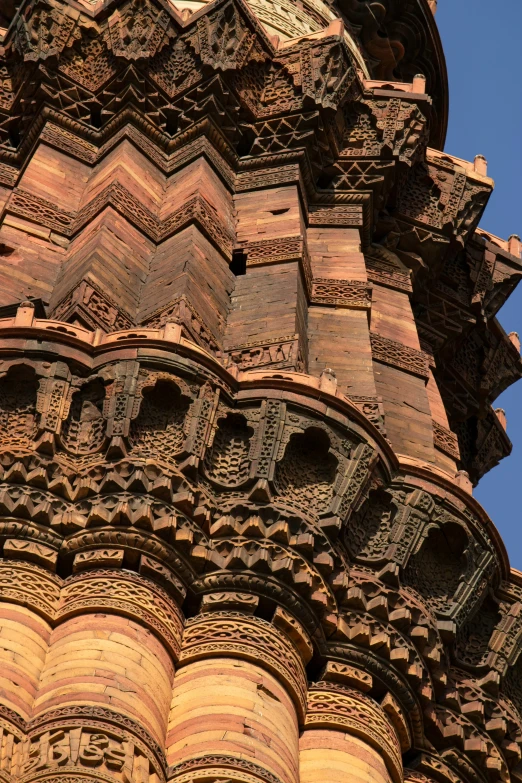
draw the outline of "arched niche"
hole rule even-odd
[[[488,655],[491,651],[489,645],[492,635],[502,616],[499,604],[492,595],[488,594],[475,611],[459,629],[456,641],[456,656],[459,662],[468,666],[481,666],[486,664]]]
[[[386,554],[390,545],[390,534],[394,524],[397,511],[397,506],[392,501],[391,495],[383,490],[379,489],[370,491],[369,496],[358,510],[352,514],[344,529],[344,542],[352,557],[364,560],[381,560]]]
[[[251,462],[250,458],[251,442],[253,431],[244,416],[238,413],[229,412],[225,416],[218,419],[218,425],[214,435],[212,444],[207,450],[205,458],[205,472],[208,477],[219,484],[226,487],[238,486],[242,484],[249,478]]]
[[[330,450],[331,443],[327,433],[321,428],[311,426],[301,433],[293,433],[287,443],[283,457],[276,466],[275,483],[278,495],[283,499],[304,508],[308,513],[321,514],[328,510],[333,496],[338,464],[338,460]]]
[[[38,383],[34,369],[26,365],[20,364],[11,367],[5,375],[0,378],[0,443],[9,443],[9,448],[30,448],[37,431],[37,418],[36,407]]]
[[[142,390],[138,416],[131,422],[130,433],[130,442],[133,453],[146,457],[155,457],[167,461],[171,461],[182,451],[186,436],[184,424],[191,400],[185,395],[175,380],[168,377],[160,377],[145,386]]]
[[[449,522],[444,524],[431,526],[423,540],[419,549],[410,559],[405,572],[405,582],[419,593],[435,611],[446,613],[460,585],[466,577],[468,566],[467,552],[470,541],[469,536],[464,527],[456,522]]]
[[[61,433],[61,441],[65,448],[70,452],[76,455],[82,455],[97,452],[104,444],[106,433],[106,421],[103,414],[106,392],[104,383],[99,377],[86,382],[77,390],[73,392],[68,415],[62,426]]]

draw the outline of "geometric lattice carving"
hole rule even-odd
[[[183,425],[188,408],[188,400],[182,396],[180,389],[177,385],[166,380],[159,379],[153,387],[144,389],[139,414],[131,423],[130,438],[133,452],[144,457],[154,456],[161,459],[170,460],[181,451],[185,437]]]
[[[241,484],[248,478],[250,466],[249,454],[250,448],[250,439],[253,433],[252,429],[248,427],[244,417],[236,414],[228,414],[225,418],[219,420],[212,447],[206,452],[205,463],[207,475],[223,484],[232,486]]]
[[[370,333],[372,352],[373,359],[425,378],[429,376],[429,369],[426,356],[422,352],[391,339],[383,337],[374,333]]]
[[[405,576],[406,583],[416,589],[428,602],[436,610],[446,610],[466,573],[466,557],[464,553],[468,545],[468,539],[463,527],[454,523],[449,523],[439,527],[433,527],[423,542],[420,551],[411,558],[406,569]]]
[[[108,43],[114,54],[132,60],[147,57],[152,57],[167,43],[172,32],[169,28],[169,16],[166,11],[160,11],[151,3],[145,3],[141,0],[131,0],[124,8],[116,11],[110,19]]]
[[[9,443],[11,447],[28,448],[36,433],[36,404],[37,384],[33,372],[24,366],[15,368],[0,380],[0,443]]]
[[[458,461],[460,455],[457,436],[452,431],[435,421],[433,421],[433,426],[434,442],[434,446]]]
[[[371,307],[371,290],[366,283],[356,281],[315,278],[313,284],[311,300],[314,304],[342,306],[348,307],[366,309]]]
[[[327,434],[318,428],[309,428],[303,433],[295,433],[291,436],[283,457],[277,465],[276,470],[275,482],[279,493],[284,499],[305,508],[309,512],[316,513],[327,512],[333,495],[337,466],[337,459],[329,453],[330,443]]]
[[[377,559],[384,557],[390,545],[389,537],[393,527],[396,508],[390,501],[389,496],[384,493],[372,492],[368,499],[356,513],[352,515],[346,527],[345,540],[347,548],[354,557]]]

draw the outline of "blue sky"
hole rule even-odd
[[[471,161],[476,154],[484,154],[488,162],[488,174],[494,178],[496,187],[481,222],[481,227],[506,240],[511,233],[522,234],[522,47],[519,42],[522,25],[522,0],[499,0],[493,5],[490,0],[439,0],[436,16],[446,55],[449,76],[450,96],[449,128],[445,149],[450,153]],[[512,567],[522,570],[522,380],[498,397],[495,407],[503,407],[507,413],[508,434],[513,443],[513,453],[484,477],[475,491],[475,495],[490,515],[505,541]],[[498,315],[506,332],[517,331],[522,336],[522,282]]]

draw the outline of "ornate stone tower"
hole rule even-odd
[[[522,374],[518,337],[506,334],[494,316],[522,275],[519,239],[500,240],[477,227],[493,185],[481,156],[471,164],[442,152],[447,114],[447,76],[430,0],[20,0],[1,0],[0,76],[0,782],[9,783],[520,783],[522,779],[522,574],[512,571],[497,531],[472,495],[472,485],[510,450],[503,413],[491,407],[496,396]]]

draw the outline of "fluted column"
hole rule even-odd
[[[163,751],[174,670],[174,661],[179,651],[182,627],[181,613],[167,593],[149,580],[131,573],[117,570],[99,570],[73,577],[65,582],[57,615],[57,624],[52,634],[35,701],[22,767],[26,779],[37,780],[53,769],[58,775],[61,767],[67,767],[67,773],[82,774],[82,768],[89,768],[89,776],[107,780],[107,775],[127,783],[148,783],[162,778],[164,764]]]
[[[167,760],[169,764],[169,778],[177,782],[187,780],[195,781],[213,774],[229,777],[248,783],[261,780],[284,783],[298,783],[298,746],[299,726],[304,714],[306,683],[303,656],[284,629],[284,620],[292,620],[279,610],[274,620],[280,627],[261,619],[236,611],[220,611],[202,614],[187,623],[180,660],[180,667],[175,678],[167,741]]]
[[[44,666],[51,629],[50,623],[59,600],[61,580],[36,565],[5,560],[0,562],[0,646],[0,714],[18,716],[24,721],[30,717],[42,670]]]
[[[401,748],[398,733],[382,706],[368,695],[344,683],[327,681],[321,681],[311,686],[308,692],[306,726],[300,741],[300,783],[343,783],[348,780],[352,783],[403,783]]]

